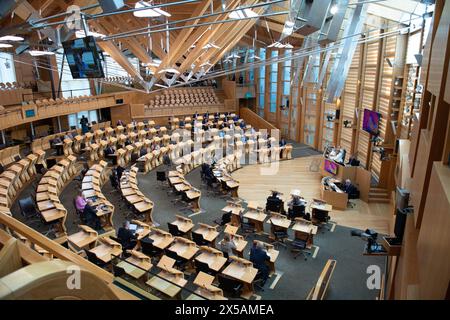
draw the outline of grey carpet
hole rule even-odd
[[[293,258],[289,248],[279,247],[280,254],[276,262],[276,268],[278,273],[282,274],[274,288],[269,288],[277,276],[271,277],[262,291],[255,292],[263,299],[305,299],[311,289],[315,284],[328,259],[335,259],[337,263],[328,291],[327,299],[362,299],[373,300],[378,295],[378,290],[369,290],[366,285],[367,274],[366,270],[369,265],[378,265],[383,270],[385,262],[384,257],[368,257],[362,255],[365,242],[358,238],[351,237],[349,228],[337,225],[333,232],[327,231],[319,232],[314,239],[314,244],[320,248],[315,259],[310,256],[306,262],[301,256],[296,259]],[[169,170],[164,165],[145,175],[139,172],[138,178],[140,190],[147,196],[155,202],[153,218],[163,230],[168,230],[167,223],[175,220],[175,213],[187,216],[193,212],[184,210],[185,204],[171,202],[178,197],[171,193],[168,187],[156,181],[156,171],[161,170]],[[202,184],[200,177],[200,170],[198,167],[187,175],[188,181],[202,191],[201,202],[202,213],[191,217],[194,223],[201,222],[212,224],[214,220],[222,215],[221,209],[225,206],[228,197],[224,197]],[[78,182],[72,181],[65,187],[60,196],[61,201],[68,211],[66,224],[69,234],[76,232],[78,222],[75,217],[73,199],[79,186]],[[113,190],[107,181],[102,191],[115,207],[115,211],[113,219],[116,229],[122,224],[129,210],[120,196],[120,192]],[[315,150],[303,144],[294,143],[293,157],[302,157],[321,154]],[[33,194],[39,177],[21,193],[20,198]],[[12,214],[23,222],[17,202],[12,207]],[[47,229],[42,223],[36,222],[32,226],[41,232]],[[248,237],[249,242],[244,257],[248,258],[252,237]],[[255,238],[268,242],[268,235],[262,235]],[[269,226],[265,224],[265,232],[269,233]],[[191,283],[188,288],[195,289]],[[195,276],[191,274],[190,281]]]

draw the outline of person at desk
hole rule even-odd
[[[342,187],[343,191],[348,194],[349,199],[355,199],[359,198],[359,192],[357,188],[352,184],[350,179],[346,179],[345,182]]]
[[[89,131],[88,124],[88,119],[83,115],[81,119],[80,120],[80,124],[82,128],[82,133],[83,135],[87,133]]]
[[[121,179],[122,175],[125,170],[125,168],[124,168],[119,165],[116,168],[116,172],[118,180],[119,182]]]
[[[233,120],[235,122],[237,122],[239,119],[240,118],[236,115],[234,115]]]
[[[262,246],[255,241],[254,240],[250,253],[250,260],[253,264],[255,268],[259,271],[261,275],[261,279],[263,280],[262,287],[265,284],[269,276],[269,272],[270,272],[268,265],[267,266],[266,261],[270,261],[270,258],[266,251],[261,247]]]
[[[351,155],[347,164],[351,166],[359,166],[361,161],[357,160],[357,156],[358,155],[354,154],[352,155]]]
[[[266,210],[276,212],[281,212],[283,208],[283,202],[281,198],[279,196],[279,192],[275,191],[272,191],[271,195],[267,198],[266,203]]]
[[[281,147],[285,147],[287,143],[285,139],[283,138],[282,138],[279,143],[280,148]]]
[[[221,243],[221,249],[224,253],[224,256],[227,258],[234,255],[233,250],[237,249],[236,245],[230,235],[226,234],[225,235]]]
[[[288,206],[288,216],[290,219],[294,219],[295,218],[294,211],[294,207],[303,207],[302,211],[305,213],[305,207],[306,203],[304,199],[299,196],[295,195],[292,195],[292,197],[290,201],[289,200],[287,204]],[[300,217],[305,217],[305,215],[304,215]]]
[[[245,129],[246,125],[244,121],[241,121],[240,126],[241,129]]]
[[[193,119],[194,117],[194,119],[198,117],[198,115],[199,115],[197,111],[196,110],[192,117]]]
[[[115,152],[114,148],[112,146],[108,145],[105,149],[104,152],[105,156],[108,156],[114,154]]]
[[[101,228],[101,222],[97,215],[96,216],[97,210],[94,208],[92,200],[88,199],[83,211],[83,215],[85,222],[86,220],[87,225],[96,230],[100,230]]]
[[[204,119],[207,118],[205,119],[209,118],[209,113],[207,110],[206,112],[203,116]]]
[[[147,148],[141,148],[139,155],[139,157],[140,157],[144,156],[148,153]]]
[[[131,145],[132,144],[129,138],[127,138],[125,142],[125,146]]]
[[[124,250],[129,250],[133,249],[136,245],[136,243],[137,235],[133,233],[134,232],[130,230],[130,225],[129,221],[123,221],[123,226],[119,228],[117,235],[117,237],[119,240]]]
[[[81,190],[79,190],[75,199],[75,205],[77,212],[77,213],[83,213],[85,207],[87,203],[86,199],[85,199]]]
[[[125,126],[124,122],[122,120],[118,120],[117,122],[117,126]]]
[[[69,132],[65,134],[63,138],[64,140],[67,139],[72,139],[73,137],[71,133]]]

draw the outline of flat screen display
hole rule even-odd
[[[331,174],[336,175],[337,173],[338,168],[337,164],[329,160],[325,159],[324,164],[324,170],[330,173]]]
[[[72,75],[73,79],[88,78],[104,78],[104,74],[99,53],[93,36],[89,36],[83,38],[67,41],[63,43],[64,50]]]
[[[364,109],[363,122],[363,130],[371,134],[372,135],[378,135],[379,131],[379,123],[381,118],[381,114],[372,110]]]

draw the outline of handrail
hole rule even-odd
[[[112,283],[113,279],[113,275],[105,270],[93,264],[87,260],[65,248],[56,242],[49,239],[38,232],[12,217],[0,211],[0,223],[26,237],[32,243],[50,252],[54,257],[71,262],[93,273],[98,277],[107,283]]]
[[[240,118],[244,119],[245,122],[260,130],[262,129],[273,130],[278,130],[278,128],[277,128],[269,122],[261,117],[257,114],[248,108],[244,107],[245,108],[240,108],[239,112]]]

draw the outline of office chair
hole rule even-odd
[[[310,237],[311,236],[307,235],[306,239],[303,239],[297,238],[291,243],[292,247],[291,252],[295,253],[293,256],[295,260],[299,255],[303,255],[303,256],[306,262],[307,258],[307,255],[311,255],[311,253],[307,247],[308,242]]]
[[[266,204],[266,211],[270,211],[280,213],[282,205],[282,201],[279,199],[267,199]]]
[[[239,297],[242,291],[243,286],[241,282],[231,278],[219,273],[217,276],[218,276],[219,286],[224,292],[228,293],[233,297]]]
[[[169,231],[173,236],[178,236],[182,237],[184,234],[183,232],[179,231],[178,226],[173,224],[169,222],[168,224],[167,222]]]
[[[19,199],[19,205],[21,212],[21,214],[25,219],[28,223],[33,223],[38,221],[42,221],[40,213],[38,212],[36,208],[35,203],[32,198],[31,196],[21,199]]]
[[[217,274],[213,270],[209,268],[209,265],[203,262],[196,260],[194,260],[195,268],[198,273],[201,272],[203,272],[210,275],[214,276]]]
[[[241,229],[244,234],[244,238],[246,238],[250,235],[252,235],[256,232],[254,224],[249,222],[245,222],[243,217],[240,218],[241,225]]]
[[[253,286],[255,287],[260,291],[264,291],[264,287],[263,289],[265,283],[264,279],[262,277],[262,273],[259,269],[258,271],[253,282],[252,283]]]
[[[272,244],[276,245],[280,245],[284,247],[285,249],[287,246],[285,242],[287,238],[288,240],[288,235],[287,230],[273,230],[273,234],[275,238],[275,239]]]
[[[294,205],[290,211],[289,214],[289,219],[293,220],[298,217],[304,217],[305,215],[305,206],[303,205]]]
[[[113,275],[116,277],[121,277],[126,274],[125,270],[121,267],[118,266],[114,264],[112,264]]]
[[[157,171],[157,178],[156,176],[157,180],[157,181],[161,182],[161,186],[163,185],[166,180],[166,175],[165,171]]]
[[[210,243],[204,239],[203,235],[198,233],[192,232],[192,240],[199,246],[208,246]]]
[[[154,257],[159,256],[162,252],[162,250],[158,248],[153,245],[153,240],[147,237],[140,240],[140,241],[142,249],[141,249],[144,254],[153,258]]]
[[[98,266],[99,267],[103,268],[107,266],[109,264],[101,260],[93,253],[88,250],[85,249],[85,252],[87,257],[90,262]]]
[[[223,214],[222,215],[219,221],[219,219],[214,220],[214,223],[219,224],[217,225],[223,226],[231,221],[232,212],[231,211]]]
[[[329,215],[328,217],[328,212],[324,210],[316,209],[315,209],[313,213],[313,217],[318,221],[321,223],[328,223],[328,222],[330,219]]]
[[[178,270],[183,271],[186,267],[186,263],[187,265],[188,261],[177,255],[177,253],[170,250],[166,250],[165,254],[169,257],[175,260],[175,264],[174,265]]]

